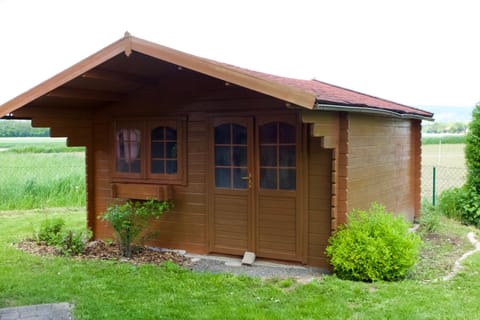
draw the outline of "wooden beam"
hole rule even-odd
[[[117,82],[121,82],[131,84],[146,85],[155,82],[155,80],[131,74],[122,73],[110,71],[99,69],[93,69],[88,71],[81,76],[82,78],[99,80]]]
[[[302,123],[312,123],[311,132],[312,137],[323,137],[322,144],[323,148],[333,149],[337,148],[339,143],[339,118],[338,113],[332,112],[322,112],[317,111],[303,110],[302,113]]]
[[[108,101],[112,102],[121,101],[126,95],[115,93],[102,91],[90,90],[78,89],[64,88],[60,87],[48,93],[47,96],[54,97],[73,99],[87,100],[104,101]]]
[[[95,67],[117,55],[125,51],[125,48],[130,45],[130,38],[126,38],[124,37],[98,52],[90,56],[69,68],[63,71],[13,99],[0,106],[0,115],[8,114],[38,98],[73,79],[83,74],[87,71]]]

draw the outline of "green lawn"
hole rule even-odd
[[[75,305],[75,319],[392,319],[473,319],[478,316],[480,296],[480,273],[480,254],[476,254],[467,260],[464,271],[451,281],[426,282],[419,280],[409,280],[393,283],[359,283],[340,280],[333,276],[328,276],[305,285],[294,284],[285,288],[285,282],[272,280],[268,281],[241,276],[194,273],[171,264],[158,267],[150,265],[134,266],[127,263],[108,261],[86,261],[69,258],[33,256],[17,250],[11,244],[31,235],[45,217],[63,217],[68,223],[69,228],[84,228],[85,214],[83,209],[69,210],[51,209],[47,211],[5,211],[0,213],[0,307],[69,301]],[[470,230],[457,225],[462,233]]]

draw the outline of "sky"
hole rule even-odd
[[[432,111],[441,108],[452,115],[456,110],[473,108],[480,99],[480,19],[477,0],[401,0],[396,1],[374,0],[294,0],[244,0],[238,1],[196,0],[155,1],[93,0],[0,0],[0,105],[119,39],[128,31],[134,36],[192,54],[254,70],[301,79],[315,79],[408,105]]]

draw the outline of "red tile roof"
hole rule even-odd
[[[433,113],[401,104],[377,97],[316,80],[304,80],[285,77],[268,74],[225,64],[229,68],[237,70],[267,81],[271,81],[312,93],[316,96],[316,105],[324,105],[341,106],[365,108],[365,112],[369,109],[376,109],[389,111],[400,114],[413,115],[429,118],[433,117]]]

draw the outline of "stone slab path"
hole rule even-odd
[[[0,320],[69,320],[73,319],[72,312],[73,306],[68,303],[58,303],[54,304],[44,304],[28,306],[18,307],[13,307],[0,309]]]
[[[453,268],[451,272],[442,279],[445,281],[451,280],[462,268],[462,264],[461,266],[462,261],[471,255],[475,253],[480,251],[480,243],[476,238],[474,233],[470,231],[467,235],[467,237],[474,247],[475,248],[471,250],[462,255],[458,260],[456,260]]]

